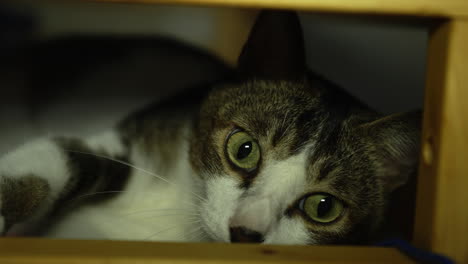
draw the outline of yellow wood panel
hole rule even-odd
[[[229,6],[262,8],[266,7],[273,8],[283,8],[335,12],[360,13],[403,14],[421,16],[468,16],[468,0],[371,0],[95,0],[93,1],[132,3],[152,3],[175,4],[198,5],[206,5]]]
[[[249,263],[253,264],[262,263],[312,263],[321,264],[332,263],[336,264],[341,263],[414,263],[394,249],[386,248],[302,246],[277,246],[234,244],[188,244],[141,242],[91,241],[72,241],[36,239],[4,238],[0,241],[0,264],[13,263],[51,264],[58,263],[102,264],[127,263],[186,263],[190,264],[201,263]]]
[[[211,48],[227,62],[232,65],[236,65],[238,57],[245,42],[246,42],[248,35],[257,15],[257,11],[253,10],[240,9],[236,8],[231,9],[221,9],[217,10],[215,19],[216,21],[216,27],[215,31],[217,36],[213,43]]]
[[[427,83],[425,107],[425,119],[423,127],[423,151],[418,188],[418,197],[416,210],[415,241],[418,245],[452,257],[460,263],[468,263],[468,102],[468,21],[453,20],[445,22],[432,32],[429,48]]]

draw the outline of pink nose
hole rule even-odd
[[[261,198],[255,197],[250,199],[246,199],[240,202],[232,217],[229,222],[229,225],[231,237],[231,242],[260,242],[263,240],[263,236],[267,234],[272,224],[273,217],[271,211],[269,198]]]
[[[261,233],[251,230],[248,229],[244,227],[231,227],[230,230],[230,241],[233,243],[260,243],[264,241],[263,236]]]

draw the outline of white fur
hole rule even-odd
[[[311,238],[309,233],[304,224],[303,220],[296,218],[289,218],[283,217],[279,222],[276,227],[266,234],[264,243],[269,244],[279,244],[302,245],[308,243],[314,244],[313,238]]]
[[[229,222],[236,209],[239,198],[243,192],[239,187],[240,181],[236,178],[217,175],[207,180],[206,185],[206,193],[207,201],[202,205],[200,210],[203,224],[207,233],[215,240],[229,242],[230,237],[229,230]]]
[[[62,238],[110,239],[129,240],[187,241],[194,240],[203,240],[202,231],[197,222],[196,209],[198,201],[191,192],[195,191],[195,175],[193,175],[188,160],[187,142],[181,142],[180,146],[182,155],[174,166],[166,169],[167,174],[161,176],[171,182],[171,184],[139,170],[134,170],[125,191],[109,201],[80,208],[67,216],[64,220],[54,226],[48,236]],[[135,166],[157,174],[159,166],[153,166],[159,161],[148,157],[136,148],[132,149],[131,161]]]
[[[229,175],[215,176],[206,183],[208,201],[202,209],[202,217],[208,234],[216,240],[229,241],[229,227],[242,226],[261,233],[265,234],[265,243],[276,244],[304,244],[310,240],[307,230],[302,220],[289,218],[284,215],[284,211],[306,192],[306,150],[301,153],[282,161],[270,160],[265,160],[260,173],[254,181],[251,187],[246,191],[240,188],[238,178]]]
[[[59,196],[70,176],[67,166],[66,157],[62,150],[51,139],[37,139],[22,146],[0,158],[0,177],[19,178],[32,175],[44,179],[48,184],[50,188],[50,192],[48,198],[37,211],[35,215],[27,221],[27,226],[34,226],[40,217],[49,211],[50,206]],[[8,232],[15,232],[18,230],[27,230],[22,224],[21,226],[16,226]],[[0,231],[3,231],[4,225],[4,219],[0,215]]]
[[[104,150],[107,154],[115,156],[117,155],[124,154],[125,148],[118,134],[114,131],[107,131],[100,134],[91,137],[84,140],[87,145],[91,148],[95,150],[97,149]]]
[[[15,178],[31,175],[37,176],[47,181],[51,189],[51,197],[57,197],[69,179],[69,174],[66,157],[62,150],[51,139],[37,139],[18,148],[0,159],[0,174],[8,177]]]

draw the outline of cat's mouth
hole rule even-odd
[[[271,208],[269,198],[262,198],[250,197],[250,199],[244,199],[237,203],[237,208],[230,213],[224,210],[225,215],[231,215],[226,217],[219,217],[220,213],[213,210],[203,210],[209,212],[204,214],[203,221],[202,221],[207,234],[216,241],[219,241],[235,243],[261,243],[265,241],[265,236],[269,231],[272,225]]]
[[[230,230],[230,241],[233,243],[260,243],[264,242],[264,237],[261,233],[248,229],[244,227],[231,227]]]
[[[238,187],[239,185],[235,179],[223,177],[208,180],[206,184],[207,199],[201,204],[199,213],[202,219],[202,226],[207,236],[214,241],[238,243],[261,243],[267,240],[266,237],[276,228],[277,222],[277,209],[273,205],[273,200],[271,195],[245,195],[245,190]]]

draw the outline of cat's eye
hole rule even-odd
[[[259,146],[253,138],[247,133],[242,131],[238,131],[230,135],[227,142],[226,147],[227,156],[232,163],[236,166],[242,169],[249,171],[254,170],[257,166],[260,160],[261,155]]]
[[[301,200],[300,209],[312,220],[316,222],[323,223],[328,223],[332,222],[338,218],[342,214],[344,207],[342,202],[338,199],[331,195],[327,194],[313,194]]]

